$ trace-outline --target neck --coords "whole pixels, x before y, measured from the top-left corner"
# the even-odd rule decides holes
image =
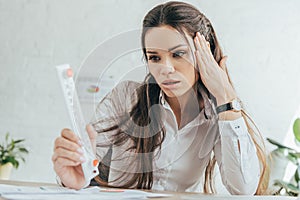
[[[182,95],[178,97],[166,97],[166,101],[167,100],[175,115],[177,120],[178,128],[179,128],[183,126],[194,119],[199,113],[203,106],[202,101],[203,103],[201,95],[199,98],[199,96],[196,87],[192,87],[192,88]]]

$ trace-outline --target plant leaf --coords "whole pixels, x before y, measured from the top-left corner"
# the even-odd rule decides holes
[[[288,154],[290,154],[296,158],[300,158],[300,152],[296,152],[296,153],[291,152]]]
[[[294,121],[293,128],[293,132],[296,139],[300,142],[300,118],[298,118]]]
[[[300,192],[299,188],[295,186],[294,185],[281,180],[275,180],[274,185],[277,185],[284,188],[289,192],[292,192],[296,194],[299,194]]]
[[[19,150],[20,152],[25,153],[29,153],[29,152],[26,148],[22,147],[20,147]]]
[[[9,137],[9,132],[7,132],[5,138],[6,141],[8,141]]]
[[[294,151],[295,152],[297,151],[293,149],[282,144],[281,144],[278,142],[272,139],[268,138],[267,137],[267,141],[276,146],[279,148],[282,148]]]
[[[5,163],[11,162],[9,163],[13,163],[11,164],[16,168],[17,168],[19,164],[18,165],[18,161],[14,158],[16,157],[10,156],[8,156],[7,158],[6,156]]]
[[[14,143],[15,144],[25,141],[25,139],[18,139],[20,140],[15,140]]]
[[[298,165],[298,161],[297,157],[293,154],[292,153],[288,153],[288,155],[286,156],[288,159],[289,160],[295,164],[296,165]]]
[[[0,164],[12,163],[12,165],[16,168],[20,167],[19,166],[19,161],[21,161],[25,162],[25,160],[23,156],[22,155],[30,152],[21,144],[26,139],[21,139],[15,140],[11,138],[9,132],[7,132],[5,137],[5,141],[3,145],[0,145]]]
[[[300,179],[299,174],[299,168],[298,168],[295,173],[294,177],[297,183],[298,183]]]

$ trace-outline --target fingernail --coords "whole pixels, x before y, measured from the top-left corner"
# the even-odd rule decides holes
[[[77,151],[78,153],[83,154],[84,153],[82,148],[78,148]]]
[[[83,146],[83,142],[80,140],[78,140],[77,143],[81,146]]]
[[[87,160],[85,158],[81,156],[80,159],[80,161],[85,162]]]
[[[200,36],[200,32],[197,32],[197,35]]]

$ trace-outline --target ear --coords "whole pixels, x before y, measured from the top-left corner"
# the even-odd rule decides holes
[[[226,62],[228,58],[228,56],[223,56],[219,63],[219,65],[225,72],[226,68]]]

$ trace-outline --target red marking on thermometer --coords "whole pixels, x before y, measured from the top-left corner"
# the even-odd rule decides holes
[[[96,160],[93,160],[93,165],[95,168],[98,164],[98,160],[94,159]]]
[[[71,68],[70,68],[66,70],[66,73],[67,77],[72,77],[73,76],[73,72]]]

